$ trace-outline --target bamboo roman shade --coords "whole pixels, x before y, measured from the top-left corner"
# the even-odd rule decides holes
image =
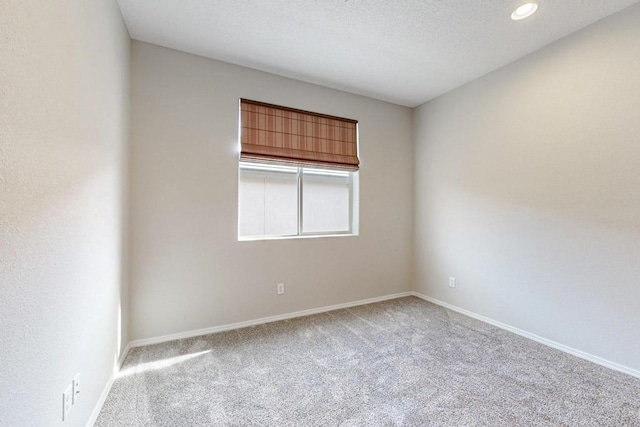
[[[241,99],[241,153],[240,157],[241,161],[285,164],[292,165],[356,171],[359,166],[357,150],[357,121],[278,106],[249,100]]]

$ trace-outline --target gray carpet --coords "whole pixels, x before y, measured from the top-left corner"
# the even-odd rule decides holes
[[[97,421],[97,426],[640,426],[640,380],[590,363],[413,297],[396,300],[221,333],[132,349]]]

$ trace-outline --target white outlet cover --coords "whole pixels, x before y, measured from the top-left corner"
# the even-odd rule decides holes
[[[285,292],[285,285],[284,283],[281,283],[277,284],[277,294],[280,295],[284,294]]]
[[[80,374],[77,374],[74,378],[72,384],[72,404],[75,405],[78,401],[81,388],[80,387]]]
[[[455,277],[449,277],[449,287],[454,288],[456,287],[456,281]]]
[[[72,409],[73,402],[72,397],[72,385],[69,385],[63,394],[63,407],[62,420],[65,421]]]

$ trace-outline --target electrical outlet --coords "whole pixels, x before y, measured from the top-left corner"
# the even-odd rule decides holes
[[[76,405],[78,401],[81,388],[80,387],[80,374],[77,374],[74,378],[72,384],[72,405]]]
[[[69,385],[63,394],[62,404],[62,420],[64,421],[68,418],[70,411],[71,413],[73,403],[72,392],[72,385]]]
[[[455,288],[456,286],[456,281],[455,277],[449,277],[449,287],[451,288]]]
[[[277,294],[280,295],[284,294],[285,292],[285,285],[284,283],[281,283],[277,284]]]

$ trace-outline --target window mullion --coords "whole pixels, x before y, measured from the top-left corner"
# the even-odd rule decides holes
[[[303,203],[302,199],[303,195],[303,188],[302,169],[300,166],[298,169],[298,226],[297,231],[298,229],[298,235],[302,235],[303,210],[302,207]]]

